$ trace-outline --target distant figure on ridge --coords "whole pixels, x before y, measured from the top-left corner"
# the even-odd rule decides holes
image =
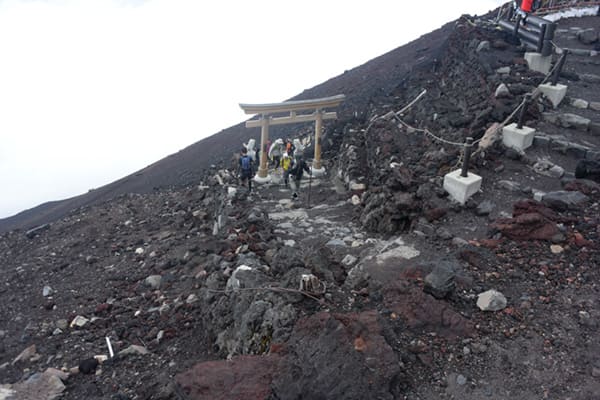
[[[239,177],[243,186],[246,179],[248,182],[248,192],[250,193],[252,189],[253,167],[253,161],[251,157],[247,154],[248,150],[244,147],[241,151],[241,156],[239,160]]]

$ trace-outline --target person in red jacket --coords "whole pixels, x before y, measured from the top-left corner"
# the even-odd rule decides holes
[[[529,14],[532,12],[533,0],[522,0],[521,4],[520,9],[523,15],[522,21],[523,25],[526,25],[526,21]]]

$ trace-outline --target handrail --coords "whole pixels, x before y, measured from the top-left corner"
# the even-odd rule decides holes
[[[509,20],[513,14],[509,9],[508,19],[498,19],[497,24],[502,28],[513,33],[528,47],[534,50],[544,56],[551,56],[553,48],[552,43],[554,35],[556,28],[556,24],[543,18],[531,15],[527,15],[527,28],[521,27],[521,14],[517,13],[515,21]]]

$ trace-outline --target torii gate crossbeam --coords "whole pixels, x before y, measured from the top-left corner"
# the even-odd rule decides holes
[[[261,127],[261,141],[260,164],[256,180],[268,181],[267,158],[268,149],[266,148],[269,137],[269,126],[296,123],[315,121],[315,149],[313,167],[313,172],[323,171],[321,164],[321,149],[320,136],[322,128],[322,120],[337,119],[337,114],[334,112],[325,112],[324,109],[338,106],[341,102],[345,100],[344,94],[325,98],[265,104],[239,104],[246,114],[260,114],[259,119],[246,121],[246,128]],[[289,116],[273,117],[272,114],[280,114],[289,112]],[[312,110],[310,113],[298,114],[297,112],[301,111],[305,112]]]

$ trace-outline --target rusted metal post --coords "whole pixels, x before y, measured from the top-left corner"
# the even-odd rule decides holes
[[[559,59],[558,64],[554,71],[552,78],[551,85],[554,86],[557,84],[559,76],[566,60],[567,54],[568,56],[569,51],[568,49],[564,49],[561,58]]]
[[[524,118],[528,107],[531,100],[531,94],[527,93],[524,97],[524,102],[520,111],[517,127],[518,129],[522,129],[523,127]]]
[[[468,172],[469,164],[472,148],[473,138],[471,137],[467,137],[466,140],[464,147],[464,157],[461,172],[461,177],[466,177],[468,176]]]

